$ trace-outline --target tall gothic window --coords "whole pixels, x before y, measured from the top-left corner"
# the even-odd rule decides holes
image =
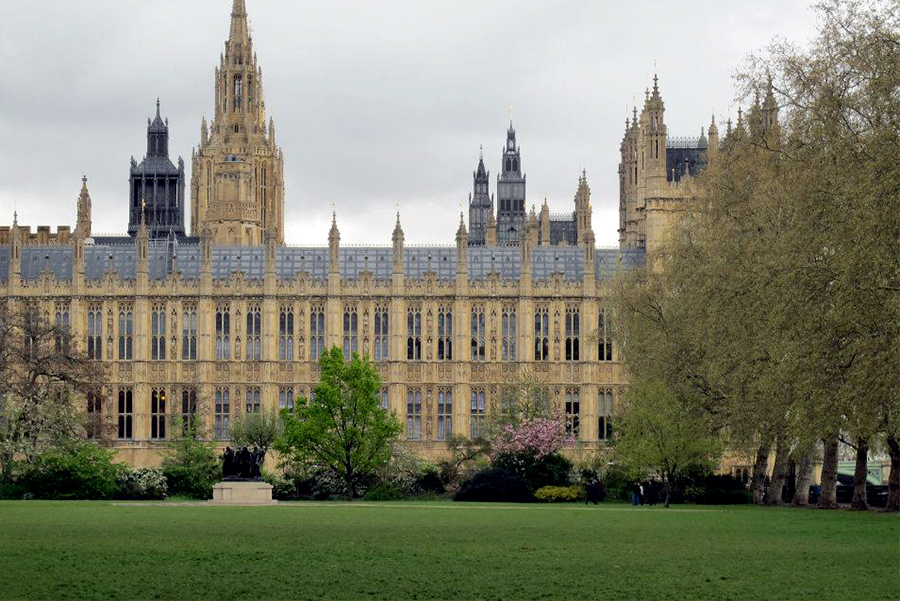
[[[162,361],[166,359],[166,335],[167,331],[166,324],[166,313],[164,305],[153,305],[151,313],[151,359],[155,361]]]
[[[214,428],[215,438],[221,440],[228,439],[230,432],[230,418],[231,414],[230,393],[230,389],[226,388],[217,388],[215,392],[215,405]]]
[[[88,417],[86,427],[88,439],[100,438],[102,435],[102,420],[103,400],[101,394],[96,392],[90,392],[87,396],[87,413]]]
[[[358,352],[358,316],[355,306],[346,306],[343,316],[343,346],[344,358],[349,361],[353,356],[353,354]]]
[[[325,318],[324,307],[320,305],[313,307],[310,316],[310,356],[311,360],[316,361],[323,355],[325,347]]]
[[[195,306],[190,305],[184,307],[182,323],[182,360],[197,360],[197,310]]]
[[[133,360],[133,330],[134,326],[133,311],[130,305],[120,306],[118,324],[118,356],[119,360]]]
[[[291,412],[294,412],[295,396],[293,387],[283,387],[279,389],[279,409],[283,410],[286,409]]]
[[[389,392],[388,388],[382,388],[380,392],[380,405],[383,410],[387,411],[389,408]]]
[[[516,321],[516,313],[514,307],[507,307],[503,309],[502,320],[502,361],[516,361],[516,336],[517,332]]]
[[[29,304],[25,310],[23,339],[24,347],[24,355],[29,360],[33,359],[36,355],[38,349],[39,339],[40,316],[38,309],[35,305]]]
[[[131,388],[123,388],[118,391],[118,438],[122,440],[131,439],[133,436],[133,393]]]
[[[68,354],[70,350],[69,321],[70,316],[68,304],[62,303],[56,304],[55,319],[55,349],[57,353],[61,353]]]
[[[246,346],[247,350],[246,357],[247,360],[261,360],[261,310],[259,305],[252,305],[248,307],[246,319],[247,328],[246,329]]]
[[[577,387],[572,389],[567,389],[565,393],[565,430],[567,435],[577,437],[579,433],[580,423],[580,391]]]
[[[486,322],[485,311],[483,307],[473,307],[471,314],[470,335],[471,361],[485,361],[485,336]]]
[[[415,388],[411,388],[407,390],[407,440],[421,440],[422,436],[421,425],[421,411],[422,407],[421,396],[421,389]]]
[[[437,440],[446,440],[452,436],[452,390],[449,388],[438,388],[437,433]]]
[[[197,393],[196,388],[186,388],[182,390],[182,405],[181,410],[182,430],[182,434],[186,436],[193,430],[195,423],[197,408]]]
[[[164,389],[158,389],[154,388],[151,393],[151,439],[162,440],[166,438],[166,393]]]
[[[566,308],[565,325],[565,357],[566,361],[580,361],[580,317],[579,308],[575,306],[570,306]]]
[[[613,391],[610,389],[601,389],[598,393],[598,413],[599,417],[598,424],[598,438],[601,440],[608,440],[612,438],[612,418],[614,407],[614,402]]]
[[[438,316],[438,343],[437,356],[438,360],[452,361],[453,335],[453,320],[452,311],[446,307],[441,307]]]
[[[220,305],[216,311],[215,325],[216,331],[216,360],[230,360],[230,355],[231,342],[230,333],[230,307],[227,305]]]
[[[420,361],[422,357],[421,326],[421,313],[419,308],[409,309],[407,316],[407,360],[414,361]]]
[[[548,308],[538,308],[535,314],[535,332],[534,361],[549,361],[549,317]]]
[[[389,318],[387,307],[376,307],[374,316],[375,336],[375,361],[387,361],[389,358],[389,345],[390,341]]]
[[[235,76],[234,81],[234,110],[236,111],[240,110],[242,106],[243,84],[241,76]]]
[[[88,307],[87,322],[87,350],[88,358],[98,360],[102,360],[102,344],[103,314],[102,307],[98,305],[92,305]]]
[[[246,390],[246,413],[259,413],[261,410],[261,392],[259,387],[251,387]]]
[[[609,313],[606,309],[601,309],[599,313],[598,330],[598,361],[613,361],[612,347],[613,339],[612,325]]]
[[[483,426],[486,414],[486,393],[484,388],[473,388],[471,391],[470,404],[470,435],[473,440],[483,434]]]
[[[281,308],[279,322],[279,359],[283,361],[292,361],[294,358],[294,314],[292,305],[283,305]]]

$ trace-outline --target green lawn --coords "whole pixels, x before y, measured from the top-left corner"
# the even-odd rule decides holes
[[[587,599],[900,599],[900,518],[896,515],[837,511],[743,508],[635,508],[619,504],[503,506],[436,503],[281,504],[275,507],[144,506],[101,503],[0,502],[0,599]]]

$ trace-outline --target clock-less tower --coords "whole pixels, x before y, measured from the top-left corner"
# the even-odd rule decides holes
[[[194,150],[192,159],[191,198],[192,235],[199,236],[208,229],[216,245],[255,245],[264,243],[267,235],[272,235],[280,245],[284,239],[284,211],[283,154],[276,145],[274,121],[270,118],[267,129],[262,77],[249,30],[245,0],[234,0],[229,38],[215,74],[215,119],[209,124],[202,118],[200,146]]]

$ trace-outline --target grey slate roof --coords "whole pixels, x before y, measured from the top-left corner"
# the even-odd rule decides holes
[[[168,240],[151,241],[149,248],[148,266],[150,279],[164,280],[174,268],[187,280],[198,280],[201,269],[200,246],[196,239],[184,238],[174,244]],[[120,279],[133,280],[136,274],[136,247],[132,238],[109,238],[117,243],[85,245],[85,279],[102,280],[110,267]],[[471,282],[481,280],[496,272],[504,281],[517,281],[521,275],[521,250],[514,247],[469,247],[468,252],[468,277]],[[579,246],[566,247],[538,247],[532,250],[532,276],[534,281],[547,281],[559,272],[568,281],[582,281],[585,255]],[[263,279],[265,271],[265,246],[250,247],[213,247],[212,252],[212,275],[215,280],[226,280],[239,270],[246,279]],[[405,278],[420,279],[432,270],[440,280],[453,280],[457,267],[457,250],[455,246],[409,247],[404,249]],[[22,279],[36,281],[47,266],[58,281],[72,280],[74,251],[72,246],[24,246],[22,258]],[[276,274],[279,279],[292,281],[300,272],[306,272],[312,280],[327,279],[329,268],[329,249],[323,248],[279,247],[276,251]],[[389,247],[348,247],[340,250],[340,272],[343,279],[357,279],[365,271],[371,271],[375,280],[391,280],[394,250]],[[618,269],[631,269],[645,264],[645,250],[597,249],[594,254],[597,280],[611,280]],[[0,281],[9,278],[10,249],[0,246]]]

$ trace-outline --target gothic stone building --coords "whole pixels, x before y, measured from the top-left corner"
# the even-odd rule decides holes
[[[48,320],[69,328],[83,351],[106,367],[109,383],[104,398],[83,401],[93,423],[105,423],[123,460],[140,465],[155,465],[178,417],[199,418],[209,436],[224,443],[235,415],[264,408],[288,408],[318,382],[318,357],[332,344],[371,357],[383,378],[382,405],[400,418],[408,444],[424,455],[439,456],[451,434],[477,435],[489,413],[502,406],[511,384],[531,377],[551,400],[583,449],[598,445],[608,435],[615,398],[624,382],[606,300],[616,271],[642,265],[658,229],[651,215],[683,197],[707,156],[703,140],[684,148],[668,145],[658,88],[649,95],[640,121],[629,125],[622,151],[622,243],[620,249],[597,249],[592,229],[590,191],[585,173],[578,181],[573,214],[552,217],[547,206],[526,213],[525,178],[514,130],[510,124],[498,183],[496,216],[482,157],[475,173],[468,229],[461,217],[454,246],[407,247],[398,214],[390,246],[342,247],[336,218],[323,248],[285,246],[283,164],[271,118],[266,126],[262,78],[249,33],[245,0],[234,0],[230,36],[216,73],[214,121],[202,121],[200,143],[192,156],[190,237],[183,236],[183,168],[168,161],[168,125],[158,118],[149,125],[147,159],[133,167],[128,216],[133,236],[96,238],[91,231],[92,205],[85,177],[77,203],[77,226],[32,230],[17,223],[0,229],[0,293],[12,309],[33,308]]]

